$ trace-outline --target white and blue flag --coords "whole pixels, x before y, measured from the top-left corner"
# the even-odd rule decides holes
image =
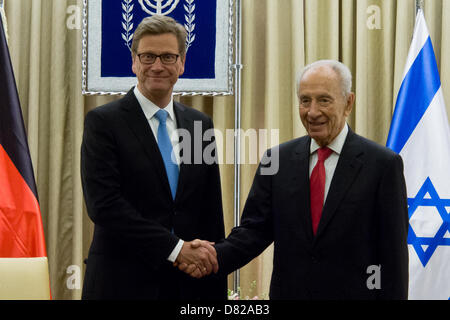
[[[409,255],[409,299],[450,299],[450,156],[450,131],[438,69],[431,40],[422,10],[419,10],[416,19],[414,34],[398,96],[387,142],[387,146],[402,156],[404,163],[404,172],[407,186],[409,221],[408,241]]]

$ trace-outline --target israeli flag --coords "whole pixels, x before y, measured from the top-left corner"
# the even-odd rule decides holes
[[[450,204],[450,132],[437,65],[431,40],[422,10],[419,10],[416,19],[414,34],[407,60],[402,83],[398,96],[387,142],[387,146],[402,156],[404,163],[404,170],[407,187],[409,219],[408,244],[409,250],[409,299],[450,299],[450,234],[449,230]]]

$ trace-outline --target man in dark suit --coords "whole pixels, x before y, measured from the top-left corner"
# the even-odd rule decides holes
[[[213,275],[200,279],[195,279],[179,271],[172,263],[195,263],[199,276],[217,272],[217,262],[214,249],[208,241],[203,241],[203,246],[193,250],[190,241],[199,238],[214,242],[224,239],[224,228],[219,170],[217,162],[205,161],[194,154],[212,146],[202,140],[204,132],[213,128],[212,120],[202,113],[172,100],[172,92],[175,84],[184,71],[186,30],[171,18],[163,16],[154,16],[144,19],[135,31],[132,47],[133,70],[139,83],[121,99],[97,108],[87,114],[81,152],[81,170],[84,196],[89,216],[95,224],[93,239],[89,252],[83,289],[83,299],[227,299],[226,276]],[[194,128],[201,128],[202,136],[194,136]],[[201,150],[193,149],[200,142]],[[179,144],[181,136],[187,139]]]
[[[400,156],[386,148],[355,134],[346,123],[355,99],[351,89],[351,74],[347,67],[336,61],[327,60],[314,63],[306,67],[300,75],[297,87],[300,106],[300,118],[309,135],[285,143],[267,152],[272,161],[279,161],[279,172],[269,175],[263,173],[269,162],[263,160],[258,169],[244,208],[240,226],[233,229],[225,241],[215,245],[219,264],[219,272],[228,273],[243,266],[257,256],[273,242],[274,246],[273,270],[270,288],[270,299],[406,299],[408,288],[408,264],[407,237],[408,223],[407,202],[402,160]],[[180,270],[189,271],[188,266],[180,264]]]

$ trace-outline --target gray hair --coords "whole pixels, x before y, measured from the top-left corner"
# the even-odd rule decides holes
[[[296,88],[297,96],[299,95],[300,83],[305,73],[310,70],[323,66],[327,66],[333,69],[340,78],[341,80],[342,93],[344,97],[348,97],[351,92],[352,82],[352,76],[351,72],[347,66],[340,62],[335,60],[320,60],[310,64],[306,66],[298,73],[296,83]]]
[[[184,59],[186,52],[186,40],[187,34],[186,30],[182,25],[178,23],[172,18],[167,16],[159,15],[156,15],[144,18],[135,30],[131,48],[132,54],[133,56],[137,54],[137,50],[140,41],[143,36],[148,35],[157,35],[169,33],[174,34],[177,38],[180,56]]]

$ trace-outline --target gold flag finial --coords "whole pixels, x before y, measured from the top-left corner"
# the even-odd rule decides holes
[[[424,4],[424,0],[416,0],[416,15],[418,11],[421,10],[423,11]]]

